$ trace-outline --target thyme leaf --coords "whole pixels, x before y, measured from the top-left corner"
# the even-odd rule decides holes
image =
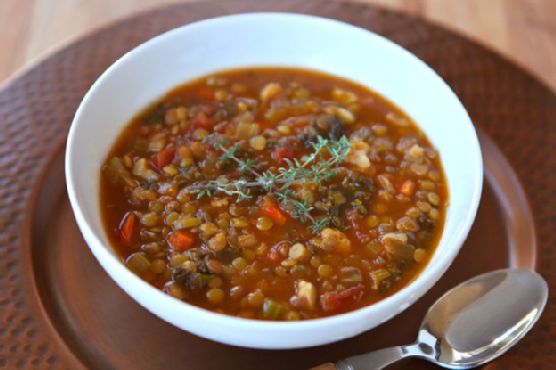
[[[243,159],[238,156],[240,147],[237,143],[226,149],[224,142],[215,140],[213,146],[222,152],[220,159],[224,161],[232,161],[237,162],[239,173],[251,175],[252,179],[243,177],[229,181],[222,179],[213,180],[191,186],[187,189],[198,196],[197,198],[209,197],[218,192],[231,196],[237,196],[238,202],[252,198],[251,189],[258,188],[274,195],[281,205],[293,217],[304,223],[311,221],[311,230],[316,234],[331,223],[327,217],[315,218],[312,214],[314,207],[309,201],[298,199],[295,192],[291,189],[294,184],[299,184],[303,185],[309,182],[319,185],[331,180],[338,174],[338,165],[348,156],[351,146],[348,140],[345,136],[336,141],[318,136],[316,142],[312,143],[313,151],[300,159],[285,159],[286,166],[279,168],[277,174],[269,170],[259,173],[255,169],[256,162],[252,159]]]

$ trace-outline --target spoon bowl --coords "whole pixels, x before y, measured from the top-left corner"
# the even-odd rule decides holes
[[[538,274],[528,270],[506,269],[480,275],[457,286],[440,298],[429,310],[419,332],[418,343],[426,358],[447,368],[456,369],[472,368],[491,361],[505,352],[527,333],[538,319],[546,303],[548,294],[547,284]]]
[[[458,285],[443,295],[428,311],[419,331],[417,342],[411,345],[386,348],[371,353],[348,358],[335,364],[322,365],[313,370],[335,369],[340,370],[379,370],[402,358],[414,356],[425,359],[442,367],[450,369],[467,369],[476,367],[491,361],[503,354],[520,340],[533,326],[540,316],[546,304],[548,296],[548,285],[539,274],[529,270],[515,269],[503,269],[479,275]]]

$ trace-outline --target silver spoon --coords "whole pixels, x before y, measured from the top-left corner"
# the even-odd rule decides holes
[[[419,357],[445,368],[452,369],[467,369],[479,366],[491,361],[504,353],[515,344],[529,331],[540,316],[546,304],[548,293],[548,285],[539,274],[528,270],[514,269],[503,269],[480,275],[460,284],[446,293],[429,309],[419,331],[416,343],[410,345],[386,348],[369,353],[348,358],[333,364],[329,363],[318,366],[311,370],[379,370],[403,358],[410,357]]]

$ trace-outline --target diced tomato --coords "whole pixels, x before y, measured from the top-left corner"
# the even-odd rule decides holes
[[[192,247],[194,243],[194,236],[188,232],[183,230],[179,230],[174,233],[170,236],[168,240],[174,249],[174,250],[178,252],[182,252]]]
[[[281,147],[274,150],[271,155],[273,160],[280,164],[285,163],[284,159],[291,159],[293,158],[293,154],[292,150],[286,147]]]
[[[288,218],[287,214],[281,210],[277,204],[272,201],[265,199],[262,205],[261,210],[261,214],[271,218],[274,223],[278,225],[283,225],[287,222]]]
[[[220,122],[214,126],[214,131],[218,133],[225,133],[228,127],[229,123],[228,121],[222,121]]]
[[[411,197],[414,193],[416,189],[416,185],[414,181],[410,180],[406,180],[401,186],[400,188],[400,192],[404,195],[408,197]]]
[[[175,153],[175,148],[171,146],[169,146],[164,149],[160,151],[152,158],[152,162],[153,164],[158,170],[162,170],[162,168],[168,165],[173,161]]]
[[[200,87],[197,92],[197,96],[203,99],[209,100],[213,100],[214,98],[214,91],[213,89],[209,87],[203,86],[204,87]]]
[[[360,284],[353,287],[338,292],[334,292],[324,293],[321,303],[323,310],[327,312],[332,312],[340,310],[345,310],[358,301],[362,298],[365,289],[363,285]]]
[[[361,218],[360,212],[355,209],[353,209],[347,213],[346,217],[351,227],[351,232],[352,236],[359,240],[363,244],[367,244],[372,239],[366,227],[364,226],[364,222]],[[367,231],[362,231],[366,229]]]
[[[352,230],[355,231],[359,231],[361,228],[362,222],[361,217],[358,210],[356,209],[352,209],[347,213],[346,217],[351,226]]]
[[[356,238],[363,244],[366,244],[370,242],[371,241],[371,237],[366,233],[360,232],[361,231],[356,231],[355,234]]]
[[[136,215],[131,212],[127,212],[122,219],[119,226],[120,234],[121,239],[124,245],[128,247],[132,245],[136,238],[139,225],[138,219]]]
[[[214,120],[204,115],[200,115],[191,120],[191,128],[194,129],[201,127],[205,128],[209,128],[213,126],[214,122]]]
[[[271,248],[267,256],[269,261],[274,264],[276,264],[280,262],[281,256],[279,252],[276,248]]]

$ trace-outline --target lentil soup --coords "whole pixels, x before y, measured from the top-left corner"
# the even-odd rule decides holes
[[[177,87],[133,119],[115,143],[101,171],[101,210],[106,233],[127,267],[146,281],[175,298],[221,313],[248,318],[270,320],[304,320],[348,312],[381,300],[407,285],[426,266],[441,236],[448,199],[448,191],[439,156],[426,137],[409,117],[379,94],[348,80],[314,71],[288,68],[253,68],[224,71]]]

